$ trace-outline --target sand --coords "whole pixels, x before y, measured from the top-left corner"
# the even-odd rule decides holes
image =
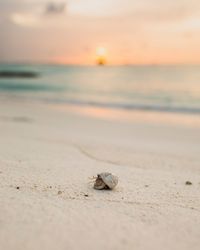
[[[75,107],[33,103],[13,99],[1,100],[0,105],[0,249],[5,250],[48,250],[99,249],[109,250],[126,249],[171,250],[175,249],[186,250],[200,250],[200,118],[196,116],[139,112],[133,111],[129,113],[123,112],[83,109]],[[119,178],[119,183],[116,189],[112,191],[98,191],[93,189],[90,177],[104,171],[108,171],[116,174]],[[186,181],[190,181],[192,185],[185,185]]]

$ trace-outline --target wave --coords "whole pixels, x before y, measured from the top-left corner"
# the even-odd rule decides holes
[[[104,108],[121,109],[128,110],[132,110],[151,111],[164,112],[179,113],[200,114],[200,108],[196,107],[170,106],[164,105],[144,104],[136,104],[114,103],[110,103],[106,102],[102,103],[103,102],[87,101],[75,100],[69,99],[71,100],[65,100],[56,99],[52,100],[47,100],[45,101],[57,103],[62,103],[80,106],[87,106]]]

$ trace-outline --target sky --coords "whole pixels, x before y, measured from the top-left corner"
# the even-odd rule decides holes
[[[39,63],[90,64],[94,64],[97,58],[97,51],[101,50],[105,51],[106,61],[110,64],[200,64],[200,0],[194,0],[97,0],[0,0],[0,62]]]

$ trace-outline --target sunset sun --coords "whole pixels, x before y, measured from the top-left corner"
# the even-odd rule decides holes
[[[107,52],[105,48],[103,47],[98,47],[96,51],[96,60],[98,65],[105,65],[107,60]]]

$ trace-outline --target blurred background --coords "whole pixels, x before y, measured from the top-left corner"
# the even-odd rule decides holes
[[[46,102],[66,103],[107,108],[149,110],[200,114],[200,108],[200,0],[165,0],[161,1],[155,0],[143,0],[139,1],[131,0],[68,0],[64,1],[28,0],[0,0],[0,87],[1,95],[6,95]]]

